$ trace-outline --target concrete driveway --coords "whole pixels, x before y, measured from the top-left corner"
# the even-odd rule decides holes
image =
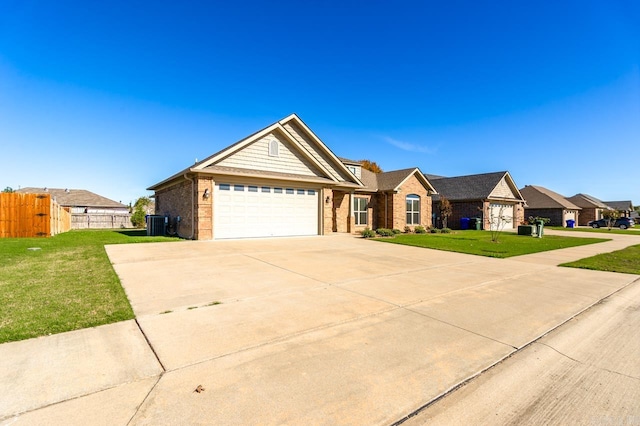
[[[27,424],[43,419],[56,423],[136,424],[389,424],[405,417],[468,378],[473,377],[604,298],[638,279],[635,275],[557,268],[545,257],[525,256],[511,260],[494,259],[374,242],[343,235],[320,237],[210,242],[191,242],[110,246],[106,249],[129,297],[142,332],[133,337],[138,343],[147,340],[157,360],[145,356],[145,368],[134,367],[129,380],[84,385],[63,395],[38,401],[41,409],[19,414],[37,407],[25,403],[26,396],[0,407],[0,419]],[[563,250],[559,258],[585,257],[585,248]],[[640,237],[616,238],[616,247],[639,243]],[[64,370],[55,370],[47,375],[63,380]],[[82,372],[99,361],[74,366]],[[17,354],[25,342],[10,343]]]

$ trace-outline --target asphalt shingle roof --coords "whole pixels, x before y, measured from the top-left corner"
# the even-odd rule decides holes
[[[15,191],[21,193],[51,194],[59,205],[67,207],[88,207],[127,208],[127,206],[123,204],[86,190],[78,189],[41,188],[31,187],[26,187]]]
[[[440,178],[429,180],[440,195],[452,201],[459,200],[467,200],[486,199],[496,187],[507,172],[503,171],[490,173],[444,178]],[[439,200],[439,196],[434,196],[433,200]]]
[[[573,210],[581,210],[581,208],[565,198],[562,195],[541,186],[528,185],[519,190],[526,201],[526,207],[534,209],[559,208]]]
[[[628,200],[630,201],[605,201],[604,203],[606,204],[613,209],[622,211],[633,210],[633,208],[632,201]]]
[[[606,209],[610,207],[602,201],[592,196],[585,194],[580,193],[568,198],[568,200],[580,207],[585,208],[602,208]]]

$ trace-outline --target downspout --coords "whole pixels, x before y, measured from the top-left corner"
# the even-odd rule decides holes
[[[194,179],[188,177],[187,173],[183,175],[185,179],[191,182],[192,205],[191,208],[192,217],[191,226],[191,235],[187,238],[185,239],[193,239],[195,231],[195,202],[194,187],[195,183]],[[183,238],[185,237],[183,237],[178,234],[179,237]]]

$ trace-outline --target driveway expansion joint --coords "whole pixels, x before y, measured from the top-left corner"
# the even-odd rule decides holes
[[[166,372],[167,371],[165,367],[159,357],[155,349],[148,338],[146,334],[139,323],[137,318],[135,318],[135,321],[136,325],[140,331],[150,349],[154,355],[154,356],[162,369],[162,373]]]

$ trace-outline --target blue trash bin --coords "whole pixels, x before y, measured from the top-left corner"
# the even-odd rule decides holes
[[[567,228],[574,228],[575,222],[575,220],[571,220],[571,219],[566,221],[567,225]]]
[[[468,230],[469,228],[470,218],[461,218],[461,222],[460,224],[461,230]]]

